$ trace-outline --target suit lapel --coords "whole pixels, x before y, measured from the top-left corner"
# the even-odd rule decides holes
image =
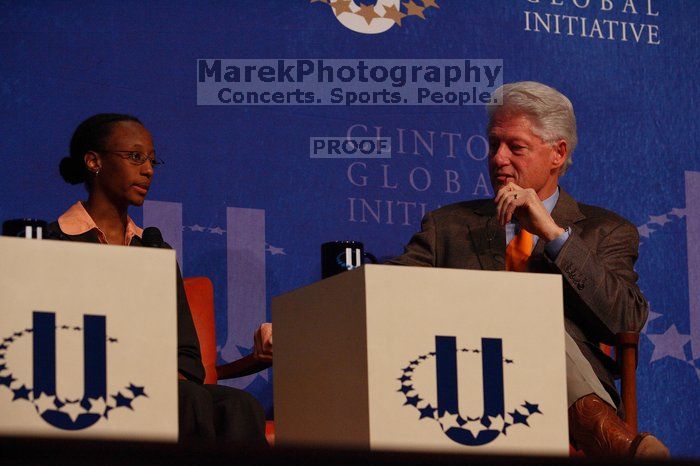
[[[474,211],[479,219],[478,223],[469,225],[469,230],[475,253],[478,257],[482,270],[505,270],[505,230],[501,227],[496,217],[496,210],[494,202],[487,202],[480,206]]]
[[[563,228],[567,228],[584,219],[585,217],[578,207],[578,203],[565,191],[560,186],[560,195],[557,203],[552,212],[552,217],[557,224]]]

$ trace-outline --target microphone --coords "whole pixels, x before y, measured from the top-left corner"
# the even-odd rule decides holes
[[[147,247],[162,248],[165,244],[160,230],[156,227],[148,227],[143,230],[142,239],[143,246]]]

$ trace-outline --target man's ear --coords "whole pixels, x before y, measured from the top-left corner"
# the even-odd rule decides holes
[[[84,161],[86,166],[89,171],[96,174],[101,170],[102,166],[100,155],[96,152],[92,151],[87,151],[84,156]]]
[[[568,154],[568,146],[566,140],[561,139],[553,144],[552,168],[556,169],[560,169],[566,161]]]

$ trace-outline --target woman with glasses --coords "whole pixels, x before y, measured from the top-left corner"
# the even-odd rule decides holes
[[[47,228],[47,238],[127,246],[142,246],[142,229],[136,226],[128,214],[129,206],[142,206],[152,181],[155,169],[164,163],[156,155],[151,134],[136,117],[118,114],[97,114],[82,122],[75,131],[70,143],[70,155],[62,159],[59,166],[60,172],[65,181],[72,184],[84,183],[88,192],[87,202],[78,201]],[[215,385],[203,385],[204,373],[198,341],[179,270],[177,279],[179,410],[180,440],[215,439],[259,446],[265,444],[263,410],[255,398],[243,391],[228,387]]]

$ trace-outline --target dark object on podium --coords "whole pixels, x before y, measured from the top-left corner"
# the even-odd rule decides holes
[[[354,269],[362,265],[366,259],[373,263],[379,263],[374,255],[368,252],[365,252],[363,243],[354,241],[334,241],[321,244],[321,256],[322,278],[327,278],[338,274],[345,271]]]
[[[42,238],[47,226],[47,222],[43,220],[27,218],[21,219],[13,219],[3,222],[2,233],[3,236],[21,237],[27,237],[27,234],[30,233],[30,238],[35,238],[40,239]]]

